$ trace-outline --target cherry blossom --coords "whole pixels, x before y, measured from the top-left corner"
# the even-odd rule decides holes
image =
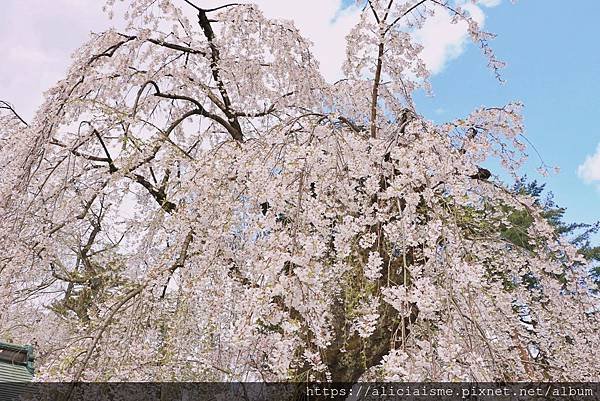
[[[23,121],[7,102],[0,109],[0,247],[0,338],[37,345],[40,380],[133,381],[325,380],[346,381],[374,378],[390,380],[541,380],[586,381],[599,377],[595,354],[599,346],[597,301],[589,296],[585,267],[574,248],[556,234],[531,198],[511,191],[480,164],[495,157],[514,175],[526,156],[520,103],[483,107],[458,120],[436,125],[419,114],[412,99],[414,91],[428,88],[428,74],[411,32],[437,11],[447,9],[459,20],[467,22],[472,39],[482,48],[494,73],[503,65],[488,47],[490,38],[460,6],[448,1],[367,1],[360,21],[348,37],[344,79],[330,85],[321,77],[310,44],[289,21],[269,20],[253,5],[232,5],[207,10],[190,0],[129,0],[127,30],[96,33],[74,54],[73,63],[64,79],[46,93],[46,100],[30,123]],[[534,221],[526,234],[532,248],[515,245],[501,235],[512,210],[526,211]]]

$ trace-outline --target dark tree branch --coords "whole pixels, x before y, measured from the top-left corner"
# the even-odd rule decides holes
[[[184,0],[185,2],[200,12],[205,12],[205,13],[217,11],[224,8],[233,6],[237,6],[241,4],[238,3],[231,3],[210,9],[204,9],[202,8],[197,6],[190,1],[188,0]]]
[[[341,122],[349,126],[354,132],[359,133],[365,131],[365,128],[361,126],[361,127],[358,126],[354,123],[345,117],[341,116],[337,119]]]
[[[93,132],[94,134],[100,142],[103,149],[104,150],[109,168],[110,173],[113,173],[119,170],[115,167],[115,166],[112,158],[100,134],[95,128],[93,128]]]
[[[74,274],[69,272],[65,271],[66,275],[63,274],[56,271],[55,263],[50,261],[50,268],[52,276],[62,281],[74,284],[78,284],[82,285],[87,283],[89,279],[74,276]],[[60,263],[59,266],[63,267]]]
[[[161,298],[165,298],[167,288],[173,274],[176,270],[184,266],[185,261],[187,258],[189,247],[192,241],[193,241],[194,231],[190,230],[186,236],[184,240],[182,245],[182,249],[179,256],[173,265],[169,269],[169,275],[166,282],[163,287],[163,292],[162,290]]]
[[[385,30],[383,35],[385,36],[393,26],[403,18],[415,9],[424,3],[429,0],[421,0],[412,6],[401,15],[396,18]]]
[[[184,2],[185,2],[200,12],[201,11],[203,11],[203,9],[197,6],[188,0],[184,0]]]
[[[109,159],[105,157],[102,157],[91,155],[84,153],[77,151],[79,150],[69,148],[66,144],[62,143],[53,137],[50,142],[51,145],[53,145],[61,147],[69,150],[73,155],[84,158],[91,161],[102,162],[108,163]]]
[[[16,111],[12,105],[5,101],[1,100],[0,101],[0,109],[4,109],[8,110],[16,117],[26,126],[28,127],[29,125]]]
[[[185,53],[202,55],[203,56],[207,56],[207,53],[203,52],[203,51],[192,48],[191,47],[173,43],[162,40],[152,38],[148,38],[146,41],[160,46],[174,50],[180,51]],[[134,35],[127,35],[120,33],[119,35],[125,38],[132,40],[138,39],[138,37]]]
[[[211,58],[210,66],[213,78],[221,95],[225,108],[224,112],[231,123],[231,125],[239,134],[233,137],[238,141],[243,141],[243,133],[237,117],[235,113],[232,109],[231,101],[222,79],[219,65],[220,61],[220,52],[214,41],[215,35],[209,20],[206,15],[206,11],[198,8],[198,22],[208,42],[211,52],[210,58]]]
[[[368,0],[368,4],[372,12],[377,23],[380,24],[380,19],[374,8],[373,4],[372,4],[371,0]]]
[[[137,38],[134,36],[128,36],[123,40],[109,47],[104,51],[91,57],[87,64],[87,65],[91,65],[93,63],[97,60],[104,57],[112,57],[116,51],[117,50],[123,45]]]
[[[378,48],[377,63],[374,80],[372,92],[371,107],[371,120],[370,133],[372,138],[376,138],[377,134],[377,126],[376,122],[377,116],[377,106],[381,76],[382,72],[384,49],[384,45],[383,41],[379,43]]]
[[[238,6],[241,4],[237,3],[232,3],[228,4],[217,7],[210,9],[205,9],[204,11],[208,13],[208,12],[212,12],[228,7],[234,6]]]
[[[168,174],[164,177],[160,187],[158,189],[142,176],[138,174],[128,174],[154,158],[154,156],[145,159],[137,165],[130,169],[126,170],[126,175],[132,178],[146,188],[150,194],[165,212],[171,213],[177,208],[174,203],[167,200],[166,189]],[[83,157],[92,161],[104,162],[108,164],[110,175],[120,170],[116,167],[105,144],[97,130],[93,129],[94,134],[99,140],[106,154],[106,157],[100,157],[84,154],[74,149],[69,149],[69,151],[77,156]],[[192,114],[188,113],[181,117],[163,133],[168,139],[168,135],[179,123]],[[84,211],[75,218],[82,219],[90,208],[96,198],[95,194],[84,206]],[[67,149],[67,146],[53,139],[50,143]]]
[[[224,127],[235,140],[241,142],[243,141],[243,136],[239,124],[236,126],[217,114],[212,113],[206,110],[202,104],[197,100],[189,96],[173,94],[162,93],[156,82],[152,81],[147,81],[140,89],[134,105],[133,113],[135,114],[138,104],[139,99],[144,88],[148,85],[154,86],[155,91],[154,96],[174,100],[184,100],[192,103],[198,108],[188,112],[174,122],[164,133],[168,137],[171,131],[179,125],[185,119],[193,115],[200,115],[209,118]]]
[[[170,177],[171,171],[170,169],[166,169],[166,170],[160,185],[159,190],[164,191],[162,192],[166,191],[166,188]]]
[[[245,287],[250,288],[260,288],[257,284],[253,282],[243,275],[238,266],[232,258],[230,261],[231,265],[228,272],[228,276],[239,283]]]
[[[157,188],[148,181],[147,182],[146,178],[139,174],[134,174],[130,176],[137,182],[143,186],[155,199],[164,211],[171,213],[176,209],[176,205],[172,202],[168,200],[165,190],[162,188]]]
[[[196,54],[204,56],[206,56],[206,53],[202,51],[186,46],[171,43],[160,40],[149,38],[151,39],[147,39],[147,41],[160,46],[190,54]]]
[[[255,117],[260,117],[265,116],[274,112],[275,111],[275,107],[276,106],[272,105],[265,110],[266,111],[254,113],[239,112],[235,112],[234,114],[239,117],[246,117],[250,118]]]

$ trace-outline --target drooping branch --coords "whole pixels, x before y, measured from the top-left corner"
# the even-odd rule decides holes
[[[108,315],[104,320],[93,338],[92,342],[86,351],[84,358],[79,368],[74,375],[72,380],[73,384],[70,388],[65,399],[69,400],[76,383],[80,380],[92,356],[95,349],[103,334],[113,321],[115,316],[125,304],[138,295],[146,288],[146,285],[141,285],[129,291],[122,299],[112,306]]]
[[[0,100],[0,109],[4,109],[8,110],[22,123],[26,126],[30,125],[19,115],[11,104],[6,101]]]
[[[145,159],[143,161],[132,167],[125,169],[124,174],[133,179],[144,187],[161,207],[166,212],[171,213],[176,209],[176,205],[167,199],[166,188],[168,177],[168,173],[165,177],[159,188],[157,188],[148,181],[142,175],[132,172],[154,158],[154,154],[159,150],[155,148],[152,156]],[[94,128],[92,128],[94,134],[101,144],[106,156],[102,157],[91,155],[76,150],[81,144],[72,149],[54,138],[50,143],[57,146],[67,149],[76,156],[82,157],[87,160],[107,163],[109,167],[109,172],[111,175],[121,170],[115,164],[111,155],[99,132]],[[174,122],[166,131],[160,132],[168,138],[169,133],[186,118],[195,113],[188,113]],[[84,211],[76,217],[81,219],[87,212],[96,198],[94,195],[92,199],[85,204]],[[104,181],[103,188],[107,183],[109,181]]]
[[[129,36],[109,47],[102,52],[96,54],[90,58],[87,64],[89,66],[99,59],[105,57],[112,57],[116,51],[123,45],[137,38],[133,36]]]
[[[67,87],[62,89],[59,99],[59,105],[52,114],[54,114],[54,119],[49,116],[45,116],[44,127],[39,131],[47,134],[48,140],[56,125],[55,121],[60,119],[63,114],[65,107],[68,103],[76,89],[84,83],[86,77],[84,68],[81,74],[74,84],[67,89]],[[17,180],[22,184],[27,185],[32,174],[32,169],[36,162],[42,159],[45,152],[45,146],[37,142],[36,146],[31,147],[36,150],[32,152],[24,159],[22,166],[23,173]],[[134,39],[127,37],[126,38],[110,46],[103,51],[95,54],[87,60],[85,64],[88,68],[98,60],[105,57],[111,58],[115,52],[125,44]],[[42,135],[37,138],[43,138]]]

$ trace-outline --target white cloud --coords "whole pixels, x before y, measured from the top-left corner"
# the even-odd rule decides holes
[[[494,7],[498,6],[501,2],[501,0],[479,0],[478,3],[486,7]]]
[[[416,38],[424,47],[421,56],[430,71],[434,74],[440,73],[444,68],[447,62],[460,56],[463,52],[470,39],[467,33],[467,24],[463,20],[453,25],[451,22],[452,17],[449,11],[445,9],[438,9],[433,17],[427,20],[421,30],[417,33]],[[485,22],[485,16],[482,10],[475,5],[468,3],[463,5],[463,9],[469,12],[472,17],[482,28]]]
[[[109,20],[101,11],[102,1],[94,0],[3,0],[3,11],[0,15],[0,48],[7,49],[0,67],[0,99],[12,101],[23,116],[30,117],[41,102],[43,92],[63,76],[70,62],[70,55],[88,36],[91,31],[101,31],[118,22]],[[341,69],[345,56],[346,46],[345,37],[358,20],[361,9],[355,5],[342,9],[342,0],[241,0],[246,3],[250,2],[257,3],[267,17],[293,20],[301,32],[314,43],[313,51],[320,64],[321,70],[326,79],[333,81],[341,77]],[[418,36],[425,48],[422,56],[433,73],[440,73],[448,61],[457,57],[462,53],[468,40],[465,24],[450,24],[450,14],[440,10],[435,17],[429,20]],[[477,21],[483,24],[485,17],[481,9],[469,2],[462,7],[468,9]],[[223,0],[203,0],[201,4],[205,7],[224,4]],[[498,0],[481,0],[480,4],[487,6],[497,5]]]
[[[584,162],[580,165],[578,167],[577,171],[578,175],[584,182],[589,183],[596,181],[600,182],[600,144],[598,144],[595,154],[587,156]]]

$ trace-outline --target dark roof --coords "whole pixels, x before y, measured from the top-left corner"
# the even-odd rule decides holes
[[[34,365],[33,348],[28,345],[22,346],[0,342],[0,382],[18,382],[31,381],[34,373]]]

